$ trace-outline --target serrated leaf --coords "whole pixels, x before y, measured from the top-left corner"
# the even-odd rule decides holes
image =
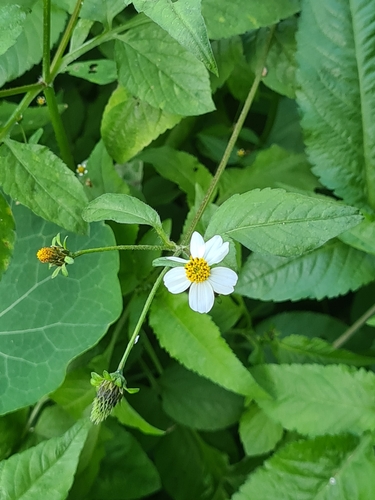
[[[218,329],[209,316],[197,314],[188,307],[186,294],[175,296],[165,292],[155,299],[151,308],[150,323],[162,347],[167,350],[169,354],[189,369],[225,388],[239,394],[253,397],[257,393],[261,398],[263,394],[246,369],[234,354],[221,336]]]
[[[78,77],[99,85],[105,85],[113,82],[117,80],[117,73],[116,64],[114,61],[105,59],[101,59],[97,60],[93,60],[80,62],[75,62],[67,67],[64,71],[73,76]]]
[[[24,207],[20,205],[13,207],[17,230],[17,239],[12,264],[0,283],[0,345],[1,359],[0,372],[7,374],[2,383],[2,396],[0,402],[0,413],[5,413],[33,403],[59,386],[64,379],[66,367],[71,360],[97,343],[120,313],[122,302],[117,275],[118,269],[118,257],[115,251],[79,257],[69,269],[69,278],[59,276],[53,280],[48,266],[39,262],[34,254],[39,248],[49,245],[60,228],[37,217]],[[111,229],[103,224],[91,225],[91,236],[86,237],[69,234],[68,247],[72,250],[113,245],[115,241]]]
[[[203,190],[207,190],[212,178],[212,176],[206,167],[199,162],[197,158],[185,152],[175,150],[167,146],[159,148],[151,148],[147,149],[140,154],[139,158],[144,161],[152,164],[157,172],[165,178],[177,184],[181,190],[188,194],[188,203],[193,205],[195,197],[195,185],[198,183]]]
[[[84,19],[88,19],[94,21],[99,21],[107,27],[111,26],[113,18],[127,6],[132,1],[128,0],[91,0],[83,3],[82,8],[80,13],[80,17]],[[75,5],[74,0],[73,0],[71,4]]]
[[[87,420],[78,422],[62,436],[45,441],[23,452],[14,455],[0,464],[0,495],[8,500],[17,500],[23,497],[29,500],[40,500],[47,491],[49,500],[62,500],[66,498],[73,481],[81,451],[86,439],[90,424]],[[17,475],[17,481],[13,480]]]
[[[295,256],[314,249],[324,244],[325,242],[359,223],[363,219],[355,208],[346,206],[334,201],[310,197],[277,189],[268,189],[260,190],[256,189],[241,195],[234,195],[219,207],[209,223],[206,233],[206,237],[210,237],[216,234],[228,236],[238,241],[251,250],[282,256]]]
[[[356,366],[363,366],[375,364],[375,357],[360,355],[344,349],[336,349],[329,343],[319,338],[308,338],[301,335],[289,335],[280,340],[276,338],[272,343],[273,352],[280,363],[314,363],[325,364],[346,364]]]
[[[300,441],[291,443],[282,448],[271,458],[265,462],[263,467],[256,470],[241,487],[238,493],[232,496],[232,500],[263,500],[267,499],[288,500],[302,499],[307,500],[366,500],[372,497],[375,487],[373,443],[371,435],[365,435],[361,439],[348,435],[318,437],[313,440]]]
[[[154,107],[170,113],[187,116],[204,114],[215,109],[211,96],[209,77],[207,70],[202,63],[186,50],[165,31],[153,22],[131,29],[126,34],[118,36],[115,46],[115,58],[118,65],[119,83],[131,93]]]
[[[281,301],[288,300],[298,300],[304,298],[315,298],[319,300],[325,297],[333,297],[344,294],[351,290],[355,290],[375,279],[375,257],[359,251],[335,240],[314,251],[296,258],[292,258],[255,254],[250,256],[239,274],[239,278],[235,291],[245,296],[265,300]]]
[[[7,51],[16,41],[18,37],[21,33],[26,19],[26,14],[19,5],[6,5],[0,7],[0,55]]]
[[[104,111],[101,127],[102,138],[109,153],[117,162],[123,163],[131,158],[161,134],[178,123],[181,119],[179,115],[174,115],[153,107],[143,101],[139,101],[132,96],[122,87],[118,87],[113,93]]]
[[[162,228],[160,217],[154,209],[137,198],[124,194],[113,194],[107,193],[93,200],[86,208],[83,213],[84,219],[89,222],[105,220],[113,220],[119,223],[126,224],[142,224],[149,225],[155,228]]]
[[[233,393],[228,391],[206,379],[199,376],[192,372],[187,370],[180,365],[176,365],[164,371],[159,381],[161,386],[161,395],[164,411],[176,421],[181,424],[194,429],[212,431],[222,429],[231,425],[238,421],[240,415],[243,407],[243,398]]]
[[[362,369],[356,370],[344,365],[332,365],[324,366],[303,364],[281,365],[257,365],[251,370],[255,378],[273,399],[264,399],[256,401],[269,417],[278,422],[285,428],[310,436],[348,432],[354,434],[361,434],[366,431],[375,429],[375,375]]]
[[[273,449],[283,436],[283,429],[281,425],[271,419],[253,402],[244,412],[239,422],[239,435],[247,456],[254,456],[267,453]]]
[[[134,0],[133,3],[138,12],[143,12],[156,23],[165,30],[184,47],[202,61],[208,69],[217,75],[217,67],[208,37],[204,20],[201,14],[201,0],[179,0],[177,3],[170,0],[159,0],[156,2],[150,2],[147,0]]]
[[[304,0],[297,39],[298,87],[297,97],[302,114],[302,124],[308,156],[313,166],[314,173],[319,176],[322,183],[331,189],[348,203],[363,207],[375,207],[375,160],[373,152],[375,144],[375,124],[373,118],[375,111],[372,87],[375,74],[375,60],[371,41],[375,35],[375,0],[361,0],[353,5],[349,2],[337,2],[333,0]]]
[[[129,403],[124,397],[120,402],[114,409],[112,413],[113,416],[116,417],[121,424],[137,429],[143,433],[148,435],[159,436],[164,435],[166,431],[158,428],[148,423]]]
[[[233,3],[226,0],[202,0],[202,10],[207,26],[210,39],[216,39],[227,38],[236,35],[242,34],[250,30],[272,25],[277,23],[281,20],[294,14],[300,10],[300,4],[299,0],[264,0],[260,2],[256,0],[237,0]]]
[[[63,227],[64,229],[81,233],[86,233],[88,228],[81,215],[82,210],[87,204],[87,199],[82,186],[74,174],[67,168],[65,164],[46,147],[34,144],[24,144],[8,139],[0,148],[0,157],[2,161],[2,167],[0,171],[0,184],[5,192],[13,198],[28,207],[40,216]]]
[[[42,59],[43,15],[43,0],[39,0],[32,6],[32,10],[28,13],[24,22],[22,32],[18,37],[15,44],[10,47],[5,53],[0,56],[0,88],[7,82],[21,75]],[[65,25],[66,13],[52,5],[51,10],[51,48],[57,40]]]
[[[7,202],[1,194],[0,191],[0,278],[7,269],[10,263],[11,258],[13,253],[15,238],[15,226],[12,212]]]
[[[354,227],[347,231],[339,235],[339,239],[345,243],[358,249],[371,254],[375,255],[375,221],[368,218],[365,218],[359,225]]]

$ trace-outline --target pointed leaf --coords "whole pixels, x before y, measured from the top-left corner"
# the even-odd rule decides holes
[[[62,500],[66,498],[73,481],[81,451],[85,442],[90,425],[87,420],[78,422],[62,436],[45,441],[36,446],[14,455],[10,458],[0,463],[0,495],[8,500],[17,500],[24,498],[30,500],[39,500],[44,497],[47,491],[49,500]]]
[[[14,244],[15,240],[15,226],[12,212],[7,202],[4,198],[0,192],[0,278],[7,269],[10,263],[10,260],[13,253]]]
[[[164,435],[166,431],[160,429],[148,423],[129,403],[124,397],[120,402],[114,409],[112,413],[113,416],[116,417],[121,424],[137,429],[143,433],[149,435],[159,436]]]
[[[327,366],[311,365],[276,365],[270,364],[253,367],[252,372],[264,389],[271,394],[272,399],[265,399],[256,401],[270,418],[281,423],[284,428],[311,436],[344,432],[355,434],[361,434],[366,431],[375,429],[375,402],[374,398],[375,384],[375,374],[362,369],[356,370],[344,365],[331,365]]]
[[[209,77],[207,70],[202,63],[186,50],[165,31],[156,24],[150,23],[131,29],[125,34],[118,36],[115,47],[115,58],[118,65],[119,82],[130,92],[152,106],[167,112],[186,116],[203,114],[213,110],[214,106],[211,96]]]
[[[186,294],[175,296],[165,292],[155,299],[151,308],[150,323],[162,347],[167,350],[169,354],[189,369],[225,388],[239,394],[254,397],[255,393],[262,397],[263,391],[259,391],[259,387],[252,378],[250,374],[234,354],[221,336],[218,329],[209,316],[197,314],[188,307]]]
[[[268,189],[260,190],[256,189],[241,195],[234,195],[219,207],[209,223],[206,233],[206,237],[210,237],[216,234],[225,235],[238,241],[251,250],[284,256],[295,256],[314,249],[322,245],[327,241],[360,222],[362,217],[355,208],[346,206],[336,202],[324,199],[310,197],[277,189]]]
[[[375,465],[372,437],[368,434],[359,439],[354,436],[346,435],[319,437],[313,440],[299,441],[291,443],[282,448],[271,458],[265,462],[263,467],[257,469],[241,487],[239,492],[232,496],[232,500],[263,500],[267,499],[288,500],[302,499],[307,500],[365,500],[371,498],[375,489],[375,476],[373,472]]]
[[[23,26],[25,22],[26,18],[26,14],[19,5],[5,5],[0,7],[0,55],[4,53],[10,47],[15,43],[18,37],[22,32]]]
[[[82,186],[74,174],[67,168],[65,164],[46,147],[35,144],[24,144],[8,139],[0,148],[0,157],[2,164],[0,171],[0,184],[6,193],[16,200],[30,208],[38,215],[68,230],[83,233],[87,233],[87,225],[82,218],[81,213],[83,209],[87,204],[87,199]]]
[[[296,300],[303,298],[315,298],[319,300],[325,297],[333,297],[344,294],[351,290],[355,290],[375,279],[375,257],[352,248],[339,241],[335,240],[314,251],[296,258],[289,258],[256,254],[250,256],[239,274],[239,278],[236,288],[236,292],[249,297],[275,301]]]
[[[39,248],[49,245],[60,228],[37,217],[24,206],[13,206],[17,230],[17,237],[12,264],[0,283],[0,373],[8,374],[2,380],[2,396],[0,400],[0,413],[5,413],[33,403],[59,386],[64,379],[66,368],[71,360],[97,343],[120,313],[122,301],[117,275],[118,269],[118,255],[114,252],[97,253],[77,259],[73,266],[69,266],[69,278],[59,276],[53,280],[48,266],[39,262],[34,254]],[[81,237],[70,233],[67,245],[71,250],[113,245],[114,239],[111,229],[103,224],[91,225],[91,237]]]
[[[375,0],[361,0],[354,2],[348,2],[332,0],[304,0],[297,39],[298,84],[300,89],[297,95],[302,114],[302,122],[308,154],[311,162],[314,166],[313,170],[320,178],[323,184],[331,189],[348,203],[363,207],[375,207],[375,157],[373,153],[375,145],[375,103],[373,97],[373,83],[375,75],[375,57],[372,41],[375,35]]]

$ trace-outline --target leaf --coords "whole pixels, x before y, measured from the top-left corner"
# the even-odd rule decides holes
[[[157,172],[165,178],[177,184],[188,196],[188,201],[190,205],[194,203],[195,195],[195,185],[198,183],[203,190],[207,190],[212,178],[212,176],[206,167],[199,162],[197,158],[185,152],[175,150],[166,146],[159,148],[149,148],[142,152],[138,157],[145,162],[152,164]]]
[[[80,62],[75,62],[67,67],[64,71],[73,76],[78,77],[99,85],[105,85],[113,82],[117,80],[117,71],[115,62],[108,59],[101,59],[97,60],[93,60]]]
[[[71,360],[97,343],[120,313],[122,302],[117,276],[118,268],[118,257],[116,252],[97,253],[79,258],[69,270],[69,278],[60,276],[52,281],[50,269],[35,258],[37,249],[51,244],[52,237],[58,232],[58,227],[37,217],[24,207],[20,205],[13,207],[17,230],[17,239],[12,264],[0,284],[1,303],[0,308],[0,372],[8,374],[2,380],[1,414],[29,405],[54,390],[63,382],[67,365]],[[115,244],[111,228],[102,224],[91,225],[91,237],[85,237],[69,234],[68,247],[72,249],[89,248]]]
[[[14,44],[21,33],[26,19],[26,14],[19,5],[5,5],[0,7],[0,55],[7,51]]]
[[[233,392],[252,397],[257,394],[261,397],[262,393],[246,369],[234,354],[221,336],[218,329],[209,316],[197,314],[188,307],[186,294],[175,296],[165,292],[155,299],[151,307],[150,324],[154,331],[160,344],[173,357],[190,370]]]
[[[112,413],[113,416],[116,417],[121,424],[137,429],[143,433],[148,435],[159,436],[164,435],[166,431],[160,429],[148,423],[129,403],[124,397],[120,404],[116,406]]]
[[[161,385],[161,395],[164,411],[176,421],[181,424],[194,429],[212,431],[222,429],[231,425],[237,422],[242,411],[243,405],[243,398],[233,393],[228,391],[206,379],[199,376],[177,364],[164,371],[159,381]]]
[[[170,113],[187,116],[204,114],[215,109],[211,96],[210,85],[208,73],[204,65],[185,49],[166,32],[156,24],[150,23],[131,29],[126,33],[118,36],[115,46],[115,57],[118,67],[119,83],[131,93],[154,107]]]
[[[330,365],[326,366],[312,365],[276,365],[257,365],[251,370],[255,378],[272,397],[272,399],[264,399],[256,401],[269,417],[278,422],[285,428],[310,436],[347,432],[359,435],[366,431],[375,429],[375,404],[373,396],[375,388],[375,375],[362,369],[356,370],[344,365]]]
[[[209,40],[207,34],[206,27],[201,12],[201,0],[180,0],[176,2],[169,0],[160,0],[151,3],[147,0],[134,0],[133,3],[138,12],[143,12],[166,31],[205,65],[207,69],[217,75],[218,71]]]
[[[202,11],[208,28],[209,38],[214,39],[228,38],[234,35],[238,35],[257,28],[277,24],[280,20],[290,16],[296,13],[300,10],[300,4],[299,0],[264,0],[260,2],[256,0],[237,0],[233,3],[226,0],[202,0]]]
[[[222,87],[232,72],[236,65],[242,58],[243,47],[241,39],[238,35],[230,38],[218,40],[212,42],[212,49],[218,68],[218,76],[211,74],[211,85],[213,93],[217,89]]]
[[[90,383],[90,371],[86,368],[79,368],[68,372],[62,385],[50,395],[51,400],[55,401],[59,406],[76,419],[80,418],[87,407],[88,409],[97,394],[94,388]]]
[[[144,224],[149,225],[155,228],[162,228],[160,218],[156,211],[148,205],[136,198],[125,194],[112,194],[108,193],[101,196],[92,201],[86,208],[83,213],[83,218],[89,222],[105,220],[113,220],[122,224]]]
[[[263,300],[283,301],[288,300],[298,300],[304,298],[315,298],[319,300],[325,297],[333,297],[344,294],[351,290],[355,290],[375,279],[375,258],[348,246],[341,242],[335,240],[314,251],[296,258],[289,258],[256,254],[250,256],[239,274],[239,278],[235,291],[242,295]]]
[[[43,18],[42,14],[43,10],[43,0],[39,0],[32,6],[32,10],[27,15],[23,25],[22,32],[17,38],[16,43],[9,48],[5,53],[0,56],[0,88],[7,82],[21,75],[33,66],[41,61],[42,57],[42,44],[43,30],[42,28]],[[51,48],[58,39],[65,25],[66,13],[52,5],[51,10]]]
[[[24,144],[8,139],[0,148],[0,157],[3,164],[0,173],[0,183],[5,192],[32,210],[38,215],[61,226],[65,229],[81,233],[86,233],[88,228],[81,215],[82,210],[87,204],[87,199],[82,187],[75,175],[67,168],[65,164],[46,147],[34,144]]]
[[[239,423],[239,433],[246,455],[251,456],[261,455],[273,450],[282,437],[283,433],[283,429],[280,424],[270,419],[255,403],[251,403],[249,407],[245,411],[242,416]]]
[[[256,189],[241,195],[234,195],[223,204],[216,212],[209,223],[206,233],[207,238],[216,234],[228,236],[238,241],[251,250],[261,252],[283,256],[295,256],[314,249],[322,245],[327,241],[360,222],[362,218],[355,209],[330,200],[310,197],[277,189],[268,189],[260,190]]]
[[[12,212],[7,202],[1,194],[0,191],[0,278],[7,269],[10,263],[11,258],[13,253],[15,238],[15,226]]]
[[[344,349],[336,349],[329,343],[319,338],[308,338],[301,335],[289,335],[280,340],[276,338],[272,343],[273,352],[280,363],[307,363],[332,364],[346,364],[356,366],[363,366],[375,364],[375,357],[360,355]]]
[[[80,13],[80,17],[84,19],[88,19],[94,21],[99,21],[107,27],[111,27],[113,18],[127,6],[130,2],[130,0],[91,0],[83,3],[82,8]],[[74,0],[73,0],[72,4],[75,4]]]
[[[373,154],[375,143],[375,124],[373,118],[375,111],[375,105],[373,97],[373,82],[375,74],[375,60],[371,41],[375,35],[375,0],[359,1],[353,5],[349,2],[337,2],[333,0],[304,0],[297,39],[298,87],[297,98],[302,114],[302,123],[308,155],[313,167],[314,173],[319,176],[322,183],[333,191],[347,203],[366,208],[375,208],[375,158]]]
[[[112,95],[104,111],[101,127],[101,131],[102,137],[108,152],[117,162],[124,163],[131,158],[161,134],[178,123],[181,119],[181,116],[174,115],[153,107],[145,102],[137,100],[133,97],[122,87],[118,87]]]
[[[338,499],[343,500],[370,499],[375,488],[375,480],[373,472],[375,464],[372,437],[368,434],[360,439],[350,435],[319,437],[315,439],[293,442],[280,449],[275,455],[265,462],[263,467],[257,469],[241,487],[238,493],[232,496],[232,500],[263,500],[268,499],[287,500],[329,500]]]
[[[343,233],[338,238],[345,243],[359,250],[375,255],[375,222],[368,217],[366,217],[360,224]]]
[[[62,500],[66,498],[73,481],[81,451],[85,442],[90,425],[88,420],[78,422],[62,436],[45,441],[25,451],[14,455],[0,464],[0,495],[8,500],[17,500],[23,497],[29,500],[40,500],[47,491],[49,500]],[[17,475],[17,481],[13,480]]]

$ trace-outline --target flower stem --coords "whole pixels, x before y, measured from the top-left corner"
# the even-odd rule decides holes
[[[359,328],[363,326],[369,318],[375,314],[375,303],[357,320],[339,337],[332,344],[335,349],[339,348],[351,338],[359,329]]]
[[[113,245],[115,246],[100,247],[80,250],[76,252],[71,253],[68,255],[74,259],[82,255],[101,252],[119,250],[161,250],[159,251],[168,250],[170,251],[175,250],[175,246],[171,246],[163,245],[165,246],[155,245]]]
[[[21,94],[36,90],[40,91],[43,89],[44,85],[42,82],[38,82],[33,84],[25,85],[8,89],[0,90],[0,98],[8,97],[9,96]]]
[[[252,104],[261,80],[269,49],[275,28],[273,25],[264,46],[264,50],[259,62],[259,65],[255,74],[255,78],[237,122],[234,127],[233,131],[217,170],[206,193],[188,230],[183,239],[182,244],[186,244],[190,240],[191,236],[203,213],[209,203],[221,177],[226,167],[231,154]]]
[[[25,110],[40,92],[40,86],[38,88],[27,93],[12,114],[8,119],[4,126],[0,130],[0,141],[4,140],[10,131],[14,124],[22,120],[22,115]]]
[[[51,0],[44,0],[43,3],[43,58],[42,63],[43,71],[42,69],[43,80],[48,83],[50,75],[50,32],[51,10]]]

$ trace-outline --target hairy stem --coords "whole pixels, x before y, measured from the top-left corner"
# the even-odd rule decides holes
[[[70,257],[74,259],[82,255],[93,253],[109,251],[120,250],[151,250],[170,251],[175,250],[175,246],[145,245],[113,245],[115,246],[100,247],[80,250],[74,253],[70,253]]]
[[[4,126],[0,130],[0,142],[4,140],[14,125],[16,123],[22,120],[22,116],[23,112],[27,109],[30,104],[36,97],[40,92],[40,91],[44,86],[42,83],[41,85],[27,93],[19,104],[16,109],[8,119]]]
[[[43,71],[42,69],[43,80],[48,83],[50,74],[50,31],[51,25],[50,27],[51,17],[51,0],[44,0],[43,5],[43,54],[42,63]]]

